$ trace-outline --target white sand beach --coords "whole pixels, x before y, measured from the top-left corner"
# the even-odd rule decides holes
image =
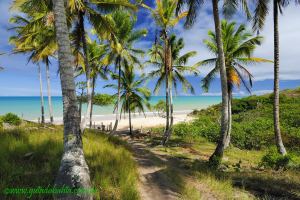
[[[146,116],[137,114],[132,114],[132,125],[134,129],[148,128],[150,127],[161,126],[165,125],[166,121],[166,119],[162,117],[159,117],[158,115],[151,112],[146,112]],[[105,127],[109,126],[110,124],[114,125],[115,119],[115,115],[111,114],[109,115],[97,115],[93,116],[93,126],[96,126],[105,125]],[[193,111],[189,110],[186,110],[184,111],[175,111],[174,114],[174,124],[182,122],[185,122],[189,121],[193,119],[193,117],[187,115]],[[118,125],[118,130],[126,130],[129,128],[129,124],[128,115],[122,115],[122,117]],[[54,118],[54,124],[58,125],[62,125],[63,123],[62,117],[58,118]],[[46,119],[46,122],[49,122],[49,119]],[[31,121],[37,122],[37,120],[33,120]]]

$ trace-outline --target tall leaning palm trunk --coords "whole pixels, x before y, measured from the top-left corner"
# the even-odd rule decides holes
[[[92,89],[91,98],[93,101],[95,94],[95,88],[97,76],[95,74],[92,79]],[[89,120],[90,120],[89,124],[89,128],[92,128],[92,119],[93,111],[94,105],[93,107],[93,102],[91,102],[91,109],[90,116]]]
[[[84,61],[86,74],[87,88],[87,109],[84,118],[81,123],[81,132],[83,133],[87,123],[87,122],[91,121],[89,119],[91,114],[92,106],[92,95],[91,76],[91,69],[89,65],[89,61],[87,49],[87,43],[85,34],[84,17],[84,13],[83,11],[79,11],[78,17],[81,35],[81,39],[84,56]]]
[[[119,114],[119,110],[121,98],[120,87],[121,89],[121,70],[122,72],[121,65],[121,59],[118,55],[118,58],[116,60],[116,65],[118,68],[118,83],[117,102],[116,106],[115,115],[116,117],[114,126],[112,131],[113,133],[117,130],[118,124],[120,118]]]
[[[170,85],[169,87],[170,83],[169,71],[171,67],[171,48],[169,44],[169,40],[166,29],[163,31],[164,41],[164,65],[165,75],[166,99],[166,126],[162,143],[165,146],[168,141],[169,137],[171,133],[170,132]]]
[[[279,36],[278,11],[278,0],[274,0],[273,3],[273,10],[274,30],[274,103],[273,107],[274,117],[274,127],[275,137],[277,148],[280,154],[284,155],[287,154],[286,150],[282,141],[281,133],[280,129],[279,110]]]
[[[40,84],[40,94],[41,102],[40,100],[41,104],[41,123],[43,124],[45,123],[45,119],[44,104],[43,89],[42,83],[42,79],[41,68],[39,64],[38,65],[39,80]]]
[[[228,129],[226,138],[225,147],[224,146],[225,150],[228,146],[229,147],[231,139],[232,122],[232,90],[233,89],[229,88],[231,86],[228,86]]]
[[[211,164],[216,164],[218,165],[222,158],[224,152],[226,141],[228,129],[228,89],[226,71],[225,60],[221,30],[221,26],[219,14],[218,4],[218,0],[212,0],[213,8],[213,12],[215,27],[216,39],[218,51],[218,63],[220,66],[220,76],[221,80],[222,96],[222,103],[221,124],[221,129],[220,138],[214,153],[211,156],[209,160]]]
[[[47,82],[47,86],[48,102],[49,110],[50,120],[51,125],[54,122],[53,115],[52,98],[51,95],[51,89],[50,78],[49,63],[50,62],[46,61],[46,70]]]
[[[79,188],[90,189],[91,183],[89,173],[89,169],[86,163],[83,151],[82,139],[80,129],[79,112],[77,106],[77,99],[75,91],[74,71],[70,43],[66,18],[66,13],[64,4],[64,0],[52,0],[54,7],[55,25],[57,42],[58,44],[58,55],[60,70],[60,75],[62,92],[63,102],[63,111],[64,133],[64,150],[58,174],[55,181],[56,186],[59,187],[67,186],[71,188]],[[92,196],[91,193],[84,193],[72,194],[64,194],[58,195],[58,199],[77,200],[92,200]]]
[[[129,126],[130,134],[133,138],[132,126],[131,117],[131,111],[130,104],[131,106],[130,99],[129,97],[127,101],[128,107],[129,121]]]
[[[120,84],[121,79],[120,81],[121,75],[121,65],[119,61],[119,56],[116,60],[116,65],[118,68],[118,85],[117,100],[115,112],[115,121],[114,126],[112,132],[113,133],[117,130],[119,119],[119,113],[120,101],[121,97],[120,92],[121,82]]]

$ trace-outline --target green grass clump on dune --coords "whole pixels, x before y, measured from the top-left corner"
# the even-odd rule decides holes
[[[273,99],[272,95],[265,95],[263,96],[252,96],[241,99],[234,99],[232,107],[233,118],[232,129],[232,136],[231,143],[236,147],[250,150],[252,149],[259,150],[270,146],[270,144],[274,144],[273,121]],[[281,126],[283,141],[288,150],[300,152],[300,89],[283,91],[280,96]],[[186,140],[187,141],[193,141],[199,137],[204,137],[213,142],[217,142],[219,137],[220,121],[220,105],[216,105],[200,111],[193,111],[196,118],[194,121],[187,123],[181,123],[174,126],[174,135]],[[162,128],[154,129],[157,132],[161,132]]]
[[[53,127],[44,128],[30,123],[17,129],[0,131],[0,199],[24,199],[24,196],[2,196],[4,188],[29,188],[41,186],[42,187],[53,186],[54,181],[59,167],[63,146],[63,132],[61,127]],[[138,199],[138,193],[136,189],[137,175],[135,163],[131,156],[130,152],[124,147],[122,142],[117,142],[117,138],[109,138],[104,134],[92,132],[87,132],[83,137],[84,148],[86,159],[90,169],[92,184],[98,190],[94,197],[97,199],[133,200]],[[33,196],[32,199],[52,199],[52,196],[43,195]]]
[[[168,144],[168,148],[155,147],[161,151],[172,157],[179,159],[182,163],[177,166],[184,166],[192,176],[197,178],[201,187],[200,192],[204,199],[209,197],[204,194],[209,193],[217,199],[299,199],[300,197],[300,147],[300,88],[295,90],[287,90],[283,91],[280,98],[281,102],[281,128],[284,143],[288,151],[288,156],[282,156],[277,153],[275,145],[273,129],[273,114],[272,95],[256,96],[251,96],[246,98],[233,100],[232,146],[225,151],[221,167],[217,170],[211,169],[208,165],[207,161],[214,151],[220,134],[220,105],[216,105],[204,110],[194,112],[195,119],[191,122],[178,124],[174,126],[174,131],[171,139]],[[160,144],[163,127],[152,128],[153,134],[148,140],[151,145]]]
[[[196,142],[190,144],[185,142],[176,136],[170,140],[168,149],[159,145],[154,147],[155,150],[177,161],[176,167],[186,171],[190,176],[195,178],[197,182],[196,189],[198,189],[191,194],[200,193],[202,199],[207,199],[211,198],[223,200],[232,199],[300,199],[300,171],[294,168],[276,170],[266,167],[259,167],[262,159],[269,150],[244,150],[234,147],[229,148],[225,151],[221,167],[217,170],[210,167],[207,162],[210,156],[214,151],[216,147],[214,143],[206,141],[207,139],[199,137]],[[159,137],[153,136],[148,140],[153,144],[158,144]],[[188,182],[184,184],[188,186]],[[187,188],[192,190],[192,187]]]
[[[87,162],[89,166],[93,184],[99,191],[98,195],[96,197],[102,200],[102,199],[113,200],[113,199],[120,200],[133,200],[138,199],[138,193],[136,189],[137,178],[138,176],[137,171],[136,164],[132,157],[130,152],[126,148],[125,144],[117,138],[113,137],[108,137],[102,134],[96,133],[91,132],[84,136],[83,141],[85,145],[84,148]]]

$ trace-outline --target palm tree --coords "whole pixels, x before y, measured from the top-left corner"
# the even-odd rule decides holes
[[[51,12],[51,6],[45,2],[40,2],[39,4],[42,9],[36,10],[34,13],[33,10],[28,8],[28,5],[23,6],[19,6],[18,10],[26,14],[26,18],[19,15],[15,16],[10,19],[11,23],[14,23],[16,26],[12,28],[16,31],[17,35],[10,38],[11,43],[13,43],[16,47],[13,53],[24,53],[31,52],[29,59],[35,63],[42,61],[46,66],[47,87],[49,110],[50,122],[53,123],[53,111],[51,93],[50,74],[49,69],[50,61],[50,57],[54,55],[57,49],[54,30],[54,24],[53,12]],[[42,114],[42,123],[44,121],[44,114]],[[42,113],[45,111],[42,107]],[[13,5],[17,4],[16,0]],[[41,83],[41,77],[40,79],[40,85]],[[40,68],[39,71],[40,74]]]
[[[41,123],[44,124],[45,122],[45,117],[44,106],[44,102],[43,89],[42,85],[43,85],[42,79],[41,68],[39,63],[37,63],[38,69],[39,78],[40,86],[40,94],[41,102],[40,100],[41,104]]]
[[[232,102],[232,94],[234,86],[239,88],[241,84],[246,88],[249,93],[251,93],[252,81],[252,74],[246,69],[245,65],[251,64],[255,64],[265,62],[273,62],[266,59],[256,57],[252,57],[252,55],[257,46],[261,44],[263,37],[259,36],[253,36],[252,32],[247,32],[245,25],[241,25],[236,28],[236,23],[234,22],[228,23],[225,19],[222,22],[222,37],[224,42],[223,46],[226,63],[227,81],[229,104],[228,108],[229,118],[229,124],[227,138],[225,148],[229,146],[231,134],[232,114],[231,110]],[[216,57],[204,60],[199,63],[199,65],[204,65],[212,66],[213,68],[202,81],[202,88],[206,91],[208,91],[210,84],[220,70],[219,65],[217,65],[218,55],[216,40],[216,34],[212,31],[208,31],[209,39],[203,41],[206,46]],[[246,78],[249,82],[247,83]]]
[[[176,94],[177,92],[177,87],[179,82],[185,92],[189,91],[194,94],[194,88],[189,82],[184,75],[188,73],[198,75],[199,71],[197,70],[196,65],[192,66],[186,66],[190,58],[196,55],[195,51],[188,52],[183,55],[180,55],[180,51],[184,49],[184,43],[182,38],[177,40],[175,35],[171,35],[168,43],[170,44],[172,52],[171,51],[172,59],[172,65],[169,71],[169,76],[168,74],[170,84],[170,88],[169,92],[170,96],[170,129],[172,131],[173,119],[173,91],[172,87],[174,87]],[[164,48],[160,45],[153,45],[152,49],[149,50],[149,53],[151,60],[146,62],[157,67],[149,73],[148,78],[150,79],[157,78],[157,81],[154,90],[155,93],[158,93],[166,77],[165,72],[164,63],[165,63],[163,54]],[[170,137],[171,131],[164,137],[163,144],[167,143]]]
[[[44,103],[42,87],[42,78],[40,66],[39,62],[41,61],[45,63],[46,65],[47,78],[49,110],[51,124],[53,121],[53,115],[51,99],[50,88],[49,62],[49,57],[53,55],[57,49],[55,39],[53,36],[54,30],[53,26],[47,26],[43,24],[39,24],[35,22],[36,18],[29,13],[27,17],[15,16],[10,19],[10,21],[17,25],[13,28],[16,32],[16,35],[10,38],[10,42],[15,45],[14,53],[30,53],[28,60],[34,62],[32,63],[37,63],[40,83],[41,108],[41,122],[45,124],[44,107]]]
[[[66,12],[64,4],[64,0],[53,0],[55,21],[56,36],[58,47],[58,56],[60,68],[60,74],[63,102],[64,140],[64,150],[58,175],[56,178],[56,186],[60,187],[67,186],[71,188],[78,188],[91,189],[91,184],[89,170],[85,160],[83,149],[80,127],[79,114],[75,89],[73,57],[72,57],[66,17]],[[81,192],[77,194],[67,194],[60,196],[60,198],[67,199],[77,199],[92,200],[93,196],[89,193],[82,194]]]
[[[134,26],[136,22],[136,18],[132,17],[129,12],[123,11],[117,11],[112,14],[113,21],[114,23],[114,27],[118,27],[117,28],[114,33],[116,38],[119,42],[115,44],[115,43],[112,44],[109,52],[106,58],[106,64],[110,63],[114,63],[116,71],[118,71],[118,77],[121,78],[120,73],[121,75],[122,67],[125,68],[131,65],[141,68],[142,66],[138,58],[144,56],[144,51],[140,49],[134,48],[134,44],[148,33],[146,29],[140,29],[134,30]],[[121,96],[120,91],[120,80],[117,81],[119,86],[118,92],[117,105],[115,109],[116,117],[115,123],[113,128],[113,132],[117,130],[119,119],[119,104]]]
[[[282,15],[283,11],[282,8],[288,6],[291,0],[277,0],[269,1],[257,0],[256,3],[255,12],[253,22],[253,29],[258,31],[262,29],[264,25],[265,21],[267,15],[271,9],[272,1],[273,3],[273,15],[274,37],[274,100],[273,105],[274,121],[274,128],[275,140],[277,147],[279,153],[283,155],[288,154],[284,146],[281,135],[280,124],[280,120],[279,95],[280,91],[279,86],[279,60],[280,56],[279,47],[279,25],[278,21],[279,15],[279,11]],[[295,4],[300,4],[300,0],[295,0]]]
[[[86,82],[82,81],[76,83],[76,87],[80,90],[78,91],[79,95],[79,112],[80,120],[81,122],[82,107],[83,99],[85,95],[85,92],[84,92],[86,89]]]
[[[220,138],[217,146],[214,152],[211,156],[209,160],[211,165],[215,165],[218,166],[223,156],[223,154],[226,144],[229,125],[229,119],[228,106],[229,108],[228,99],[229,99],[228,95],[227,76],[223,46],[223,41],[221,31],[221,27],[219,5],[219,0],[212,0],[212,6],[214,22],[215,27],[216,41],[218,53],[218,64],[220,67],[220,73],[222,96],[222,100],[221,123],[221,127]],[[197,14],[201,7],[204,2],[203,0],[179,0],[176,8],[177,14],[181,12],[182,7],[186,4],[188,5],[188,10],[187,19],[185,23],[185,27],[190,27],[195,21]],[[241,4],[249,19],[250,15],[249,10],[247,4],[247,0],[228,0],[223,2],[223,13],[229,17],[237,8],[239,4]]]
[[[84,131],[86,123],[91,115],[92,105],[92,101],[91,70],[92,70],[89,65],[86,30],[85,29],[85,19],[87,19],[97,33],[103,37],[110,39],[110,37],[115,37],[114,35],[115,27],[113,27],[111,18],[103,14],[122,7],[127,8],[132,10],[136,10],[136,6],[132,5],[129,0],[118,0],[118,2],[109,0],[98,0],[94,1],[76,0],[69,0],[69,7],[71,14],[71,16],[75,16],[76,20],[75,27],[73,31],[75,40],[74,40],[76,51],[78,51],[82,48],[83,53],[84,57],[84,61],[86,68],[87,94],[88,102],[87,111],[84,118],[81,123],[81,130]]]
[[[180,15],[176,16],[176,7],[179,0],[156,0],[156,7],[157,8],[153,9],[146,5],[142,4],[142,6],[150,10],[155,21],[157,26],[160,28],[160,37],[162,41],[163,45],[164,66],[165,76],[166,98],[166,126],[164,135],[163,144],[167,141],[167,139],[171,133],[172,129],[170,128],[173,124],[170,124],[170,110],[173,110],[170,107],[170,98],[169,98],[171,90],[170,84],[169,84],[171,80],[169,75],[171,70],[172,64],[172,51],[170,42],[169,34],[172,28],[178,24],[182,18],[184,18],[187,14],[187,12],[182,12]]]
[[[107,45],[102,44],[102,45],[97,44],[97,42],[96,41],[92,42],[89,41],[88,44],[89,64],[90,62],[91,74],[92,81],[91,84],[92,88],[92,92],[91,96],[93,101],[95,95],[95,91],[96,81],[99,76],[102,79],[107,80],[107,73],[109,72],[107,67],[106,66],[103,62],[103,60],[107,53],[108,49]],[[89,126],[91,129],[92,125],[93,105],[93,104],[92,102],[90,116],[90,121]]]
[[[144,112],[146,107],[149,109],[150,107],[149,101],[151,93],[149,89],[143,86],[146,80],[146,79],[143,75],[140,77],[136,77],[133,68],[134,70],[133,66],[128,66],[128,67],[121,71],[121,75],[120,79],[118,76],[120,75],[113,75],[114,79],[116,79],[120,80],[120,92],[121,96],[120,101],[120,116],[124,113],[128,113],[129,119],[129,125],[130,135],[133,136],[132,128],[131,117],[132,112],[137,112],[145,114]],[[114,84],[110,85],[105,86],[110,87],[119,90],[119,84]],[[114,96],[118,97],[118,91]],[[118,101],[115,105],[116,108],[118,105]]]
[[[95,93],[95,89],[96,81],[99,75],[102,79],[108,80],[107,79],[108,68],[105,66],[109,64],[108,63],[104,63],[104,59],[108,52],[108,45],[103,44],[99,44],[95,41],[91,41],[89,38],[87,41],[87,50],[89,61],[88,59],[90,69],[91,69],[90,75],[92,80],[91,81],[91,91],[92,89],[91,97],[93,100]],[[83,62],[83,55],[79,53],[77,56],[77,64],[81,66],[77,68],[77,74],[80,75],[85,73],[86,69],[85,62]],[[93,104],[92,102],[91,106],[91,110],[89,118],[90,119],[89,124],[90,129],[92,125]],[[81,98],[80,105],[80,114],[81,112],[82,100]],[[82,86],[84,85],[80,84],[78,85],[81,86],[81,90],[83,90]],[[85,84],[86,88],[87,84]],[[82,91],[81,94],[83,94]]]

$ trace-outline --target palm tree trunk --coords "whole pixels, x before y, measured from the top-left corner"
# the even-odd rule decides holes
[[[226,150],[227,146],[228,148],[231,140],[232,120],[232,91],[229,87],[228,96],[228,131],[225,145],[224,149],[225,148]]]
[[[40,84],[40,90],[41,106],[41,123],[44,124],[45,122],[44,106],[44,99],[43,94],[42,79],[41,68],[39,64],[38,65],[39,80]]]
[[[92,79],[92,90],[91,99],[93,100],[95,94],[95,90],[96,78],[96,74]],[[93,108],[93,103],[92,101],[91,108],[90,117],[90,121],[89,128],[92,128],[92,122]]]
[[[47,60],[46,65],[46,69],[47,81],[47,85],[48,101],[49,108],[50,122],[52,124],[54,122],[53,115],[52,98],[51,95],[51,91],[50,76],[49,67],[49,63]]]
[[[116,117],[114,127],[112,133],[113,133],[117,130],[119,119],[119,110],[120,104],[119,106],[121,99],[120,91],[121,83],[121,64],[119,56],[116,61],[116,63],[118,67],[118,96],[116,108]]]
[[[83,93],[84,95],[83,88],[80,96],[79,105],[79,116],[81,122],[82,109],[82,105]]]
[[[165,83],[166,89],[166,126],[162,143],[164,145],[166,145],[168,139],[170,128],[170,110],[169,87],[169,76],[170,62],[170,58],[171,60],[168,50],[169,52],[169,40],[166,31],[164,33],[164,44],[165,42],[164,53],[165,58],[164,61],[165,73],[165,77],[166,85]]]
[[[169,84],[168,79],[166,74],[166,126],[164,136],[163,144],[165,145],[167,141],[166,142],[169,130],[170,122],[170,111],[169,96]]]
[[[223,46],[221,31],[221,25],[219,15],[218,4],[218,0],[212,0],[213,8],[213,12],[215,25],[216,39],[218,50],[218,63],[220,66],[220,76],[221,80],[222,96],[222,103],[221,124],[221,129],[220,138],[214,153],[211,156],[209,160],[211,165],[219,165],[223,156],[227,135],[228,129],[228,92],[227,81],[226,70],[224,53]]]
[[[87,44],[85,34],[84,18],[84,14],[81,10],[79,13],[79,22],[81,33],[81,37],[82,45],[84,56],[84,61],[86,69],[86,73],[87,89],[87,110],[84,118],[81,123],[81,132],[83,133],[90,116],[92,104],[92,100],[91,77],[91,69],[89,65],[89,61],[87,49]]]
[[[64,4],[64,0],[53,0],[53,8],[55,19],[56,38],[58,43],[58,55],[63,102],[63,111],[64,133],[64,148],[59,170],[55,182],[55,187],[68,187],[76,189],[81,188],[86,190],[91,188],[91,184],[89,170],[85,160],[83,149],[82,139],[80,129],[79,113],[77,105],[77,99],[75,90],[74,69],[73,62],[74,60],[71,51],[68,28],[67,26],[66,13]],[[72,200],[92,200],[93,198],[91,193],[70,193],[66,194],[57,194],[56,199]]]
[[[169,140],[171,136],[173,129],[174,118],[173,115],[173,100],[172,89],[172,85],[170,82],[169,87],[169,96],[170,106],[169,104],[170,108],[170,121],[169,130],[167,134],[166,138],[164,142],[164,144],[168,144],[167,143]]]
[[[133,136],[132,130],[131,117],[131,112],[130,105],[130,101],[129,100],[127,101],[128,105],[129,119],[129,123],[130,135]]]
[[[275,139],[277,147],[279,153],[283,155],[287,154],[287,153],[282,140],[280,128],[279,99],[279,35],[278,14],[278,0],[274,0],[273,3],[273,7],[274,32],[274,103],[273,107],[274,117],[274,125]]]

